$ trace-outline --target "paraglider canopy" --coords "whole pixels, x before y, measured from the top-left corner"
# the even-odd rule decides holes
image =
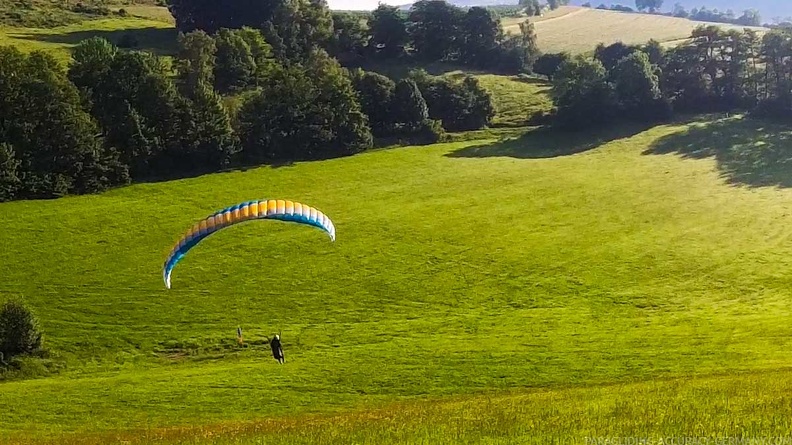
[[[171,274],[173,269],[186,253],[206,237],[224,228],[250,220],[272,219],[309,225],[316,227],[328,233],[332,241],[335,241],[335,228],[331,220],[320,211],[314,208],[300,203],[287,200],[264,200],[262,201],[251,201],[238,204],[216,212],[196,224],[182,236],[172,249],[163,266],[163,278],[167,288],[171,289]]]

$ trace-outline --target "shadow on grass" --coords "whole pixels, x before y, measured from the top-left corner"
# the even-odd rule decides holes
[[[155,172],[151,172],[145,175],[135,178],[132,183],[121,187],[136,184],[154,184],[187,179],[194,179],[206,176],[222,174],[244,173],[253,170],[266,168],[275,169],[292,168],[304,163],[333,160],[356,156],[359,152],[349,154],[326,154],[311,156],[306,156],[291,158],[252,160],[237,160],[227,167],[215,170],[207,169],[185,170],[181,170],[178,165],[169,164]]]
[[[599,147],[611,141],[630,137],[648,129],[649,125],[625,124],[594,131],[571,132],[549,127],[540,127],[523,134],[515,138],[505,139],[493,144],[468,147],[455,151],[446,155],[447,157],[462,158],[507,157],[522,159],[541,159],[572,155],[585,152]]]
[[[176,50],[178,31],[174,28],[165,28],[148,27],[133,29],[123,29],[108,31],[95,30],[79,31],[57,34],[17,33],[14,38],[60,44],[75,45],[84,40],[94,37],[104,38],[116,45],[138,50],[146,50],[159,55],[174,55]]]
[[[787,126],[763,120],[743,117],[735,117],[714,121],[693,123],[686,131],[669,135],[658,140],[643,154],[648,155],[677,154],[684,158],[695,159],[715,158],[722,177],[730,184],[752,187],[764,187],[769,186],[792,187],[792,129]]]

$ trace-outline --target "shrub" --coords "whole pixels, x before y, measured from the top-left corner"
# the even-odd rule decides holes
[[[418,86],[429,108],[429,118],[440,120],[445,130],[454,132],[476,130],[483,128],[489,125],[495,115],[495,110],[491,94],[481,86],[477,79],[467,75],[461,83],[445,77],[431,76],[423,70],[410,71],[409,76]]]
[[[72,12],[80,14],[95,15],[107,16],[111,14],[111,10],[107,7],[103,6],[87,5],[79,2],[71,7]]]
[[[570,59],[570,55],[566,53],[547,53],[549,54],[544,54],[538,58],[533,67],[533,71],[537,74],[546,76],[551,80],[563,62]]]
[[[442,141],[447,136],[440,120],[427,119],[421,126],[416,135],[416,144],[420,145],[425,144],[433,144]]]
[[[0,309],[0,351],[6,360],[17,355],[30,354],[37,352],[41,347],[42,336],[38,329],[38,323],[33,314],[26,306],[17,301],[7,301]]]

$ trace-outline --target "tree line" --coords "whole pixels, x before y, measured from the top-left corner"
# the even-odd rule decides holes
[[[619,4],[609,5],[602,3],[595,9],[618,11],[631,13],[637,11],[689,19],[690,20],[733,24],[743,26],[762,26],[761,17],[758,11],[754,9],[748,9],[743,11],[741,15],[737,15],[733,10],[720,11],[716,8],[710,9],[704,6],[700,8],[692,8],[689,12],[681,3],[676,3],[671,11],[666,13],[660,13],[659,11],[663,4],[663,0],[635,0],[635,10],[631,7]],[[592,3],[586,2],[581,6],[592,8]]]
[[[540,16],[549,10],[551,11],[568,4],[570,0],[547,0],[544,4],[537,0],[519,0],[518,4],[522,9],[523,13],[529,16]]]
[[[724,112],[734,110],[747,110],[756,115],[775,118],[789,118],[792,113],[792,30],[773,30],[762,36],[750,29],[727,31],[715,26],[702,26],[693,31],[690,42],[666,51],[656,42],[640,45],[626,45],[619,43],[608,46],[600,45],[593,56],[546,55],[537,62],[537,71],[543,71],[552,77],[556,124],[568,127],[581,128],[609,121],[628,119],[649,122],[665,119],[675,113]]]
[[[301,58],[312,48],[318,46],[343,62],[388,59],[411,57],[423,62],[452,62],[477,67],[516,73],[530,67],[538,52],[533,25],[526,21],[522,26],[519,34],[509,35],[503,31],[498,15],[492,9],[483,7],[461,8],[442,0],[421,0],[413,4],[408,12],[383,4],[370,13],[331,12],[324,0],[232,0],[221,3],[201,0],[171,0],[170,10],[181,33],[202,30],[211,34],[222,28],[234,29],[248,27],[261,30],[279,58]]]
[[[744,26],[761,26],[761,17],[758,11],[754,9],[745,10],[742,14],[738,16],[732,10],[720,11],[717,9],[709,9],[705,7],[698,8],[694,8],[688,11],[680,4],[676,4],[671,14],[676,17],[687,18],[691,20],[713,22],[734,24]]]
[[[472,77],[457,81],[416,72],[398,82],[371,72],[347,69],[320,47],[312,47],[299,59],[280,59],[261,31],[245,27],[233,30],[222,28],[212,35],[199,30],[180,35],[174,63],[150,53],[121,50],[103,38],[84,39],[75,49],[68,69],[42,51],[24,54],[12,46],[0,47],[0,200],[48,198],[101,191],[119,185],[151,178],[166,179],[217,171],[234,165],[254,165],[277,160],[313,159],[354,154],[372,147],[375,136],[413,143],[430,143],[439,140],[446,130],[458,131],[482,128],[490,123],[494,113],[491,95]]]

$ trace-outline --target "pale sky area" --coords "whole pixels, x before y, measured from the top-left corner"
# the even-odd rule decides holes
[[[379,0],[327,0],[330,8],[336,10],[372,10],[378,7]],[[410,0],[383,0],[382,3],[383,3],[397,6],[413,2]]]

